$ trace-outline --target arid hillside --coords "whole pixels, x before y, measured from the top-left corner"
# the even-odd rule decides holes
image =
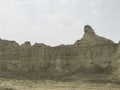
[[[90,79],[90,78],[99,80],[103,79],[114,78],[114,76],[118,78],[119,78],[120,69],[119,65],[120,59],[120,43],[115,43],[112,41],[96,34],[94,30],[91,26],[87,25],[84,28],[84,33],[83,37],[79,40],[77,40],[74,44],[70,45],[62,45],[54,47],[48,46],[41,43],[36,43],[33,45],[30,44],[30,42],[25,42],[24,44],[20,45],[14,41],[10,41],[1,39],[0,42],[0,77],[11,78],[15,78],[20,79],[24,78],[31,79],[50,79],[55,80],[53,79],[67,80],[74,79],[72,80],[81,79],[81,77],[84,77]],[[98,78],[95,77],[100,77]]]

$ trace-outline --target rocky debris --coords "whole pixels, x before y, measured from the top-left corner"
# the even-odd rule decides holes
[[[119,44],[115,44],[114,42],[110,40],[100,36],[96,34],[94,30],[91,26],[87,25],[84,28],[84,33],[83,37],[79,40],[76,41],[75,44],[71,45],[62,45],[55,47],[53,47],[47,46],[41,43],[35,43],[33,46],[29,43],[31,42],[25,42],[24,44],[20,45],[18,44],[14,41],[0,40],[0,70],[2,73],[6,73],[4,75],[5,77],[7,71],[8,72],[11,74],[15,74],[15,75],[19,73],[19,75],[24,75],[22,76],[30,77],[30,76],[34,77],[38,76],[39,78],[45,76],[43,77],[48,77],[50,76],[54,78],[56,76],[63,76],[67,74],[75,74],[72,72],[76,72],[81,73],[81,72],[92,73],[96,73],[96,71],[104,70],[108,70],[108,68],[111,68],[115,66],[116,59],[119,59],[120,52],[119,48],[120,46]]]
[[[0,87],[0,90],[17,90],[17,89],[4,87]]]

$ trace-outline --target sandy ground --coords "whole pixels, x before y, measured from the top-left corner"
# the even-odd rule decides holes
[[[51,80],[43,81],[37,81],[21,80],[11,80],[1,79],[0,82],[0,90],[120,90],[120,85],[111,84],[111,83],[104,84],[88,83],[84,83],[79,81],[73,82],[66,82],[50,81]]]

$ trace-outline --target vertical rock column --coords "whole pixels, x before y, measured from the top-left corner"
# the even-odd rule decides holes
[[[20,71],[25,72],[26,72],[30,71],[31,65],[31,46],[30,42],[26,42],[20,46],[19,49],[19,61],[21,62],[18,67]]]

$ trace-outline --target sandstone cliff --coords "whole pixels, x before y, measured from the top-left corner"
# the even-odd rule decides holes
[[[83,37],[79,40],[78,40],[72,45],[62,45],[55,47],[53,47],[47,46],[41,43],[35,43],[33,46],[29,43],[31,42],[25,42],[24,44],[20,45],[14,41],[0,40],[0,70],[1,76],[6,76],[6,73],[8,76],[13,75],[31,77],[36,77],[36,76],[40,78],[43,77],[50,77],[54,78],[56,75],[56,77],[68,75],[72,75],[76,73],[98,73],[112,72],[113,68],[117,66],[116,65],[115,63],[120,61],[120,44],[117,44],[110,40],[100,36],[96,34],[94,30],[91,26],[87,25],[84,28],[84,33]]]

